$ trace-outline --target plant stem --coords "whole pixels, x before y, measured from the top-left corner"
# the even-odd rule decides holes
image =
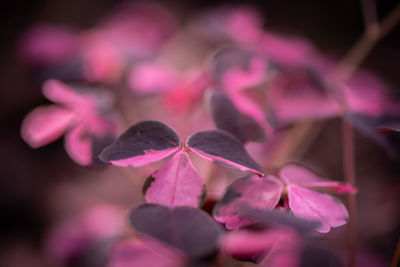
[[[390,267],[397,267],[400,259],[400,239],[399,237],[397,244],[393,257]]]
[[[348,52],[345,56],[341,61],[338,66],[336,74],[336,79],[337,83],[341,84],[346,83],[369,53],[378,41],[382,39],[399,23],[400,19],[400,3],[379,23],[376,21],[367,23],[365,32],[363,35]]]
[[[334,75],[335,84],[333,89],[337,92],[341,85],[345,84],[351,77],[375,45],[380,40],[395,27],[400,20],[400,3],[379,23],[376,18],[376,14],[375,3],[371,0],[361,0],[363,9],[364,18],[366,29],[363,35],[348,52],[339,64]],[[345,116],[349,109],[345,99],[338,97],[343,110],[342,119],[343,164],[345,180],[352,185],[356,187],[356,178],[354,136],[354,130],[350,124],[345,120]],[[347,201],[350,217],[350,221],[348,225],[348,267],[354,267],[356,263],[356,210],[357,204],[355,195],[348,195]]]
[[[355,187],[356,182],[355,155],[354,134],[354,130],[352,126],[342,117],[342,133],[343,155],[343,159],[344,175],[347,182]],[[357,210],[356,195],[354,194],[349,194],[347,197],[347,205],[350,217],[350,220],[347,226],[347,239],[348,261],[348,266],[353,267],[356,263],[356,244],[357,234],[356,236],[357,228],[357,215],[356,208]]]

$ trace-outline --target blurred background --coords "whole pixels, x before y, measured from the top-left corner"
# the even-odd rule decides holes
[[[116,205],[124,211],[143,200],[140,186],[136,186],[114,169],[102,169],[78,166],[65,153],[62,139],[34,151],[20,138],[20,126],[25,115],[34,108],[49,102],[41,95],[41,85],[31,70],[18,59],[17,49],[21,34],[34,24],[39,23],[66,25],[78,29],[85,29],[95,26],[119,1],[106,0],[52,1],[47,0],[13,1],[7,0],[2,2],[0,13],[1,40],[0,45],[0,69],[1,93],[0,118],[1,123],[0,142],[0,160],[2,168],[0,178],[0,266],[13,267],[28,266],[56,266],[47,259],[43,249],[50,232],[56,225],[80,214],[89,207],[104,203]],[[265,27],[276,32],[297,35],[308,39],[323,52],[341,58],[362,34],[364,28],[360,0],[316,1],[223,1],[195,0],[191,1],[167,0],[159,2],[169,8],[179,19],[182,25],[200,11],[226,3],[233,4],[240,3],[253,4],[265,17]],[[357,197],[359,205],[358,232],[360,253],[371,255],[379,263],[387,263],[392,256],[397,239],[400,235],[400,164],[391,160],[369,140],[356,133],[356,156],[359,193]],[[298,160],[312,166],[333,179],[343,180],[340,139],[341,131],[339,119],[328,119],[307,150]],[[376,46],[363,63],[362,67],[372,71],[397,91],[400,87],[400,26],[396,28]],[[386,0],[377,2],[378,17],[382,18],[400,1]]]

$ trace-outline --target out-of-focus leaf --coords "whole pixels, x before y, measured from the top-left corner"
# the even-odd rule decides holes
[[[66,134],[65,141],[65,148],[70,157],[78,163],[82,165],[89,165],[95,162],[98,163],[97,157],[101,151],[115,140],[116,130],[115,122],[103,116],[94,116],[89,119],[79,123]]]
[[[211,66],[211,70],[214,77],[220,84],[223,88],[235,91],[258,85],[263,82],[266,76],[267,61],[261,56],[257,55],[253,52],[237,47],[228,47],[217,52],[212,59]]]
[[[54,102],[60,104],[65,105],[69,107],[75,108],[79,107],[92,106],[94,100],[95,100],[93,95],[82,95],[77,92],[67,85],[57,80],[52,79],[45,82],[44,86],[42,91],[45,97]]]
[[[265,227],[278,226],[286,226],[291,228],[295,230],[300,233],[307,233],[313,231],[319,224],[319,222],[312,220],[308,220],[294,217],[288,213],[280,211],[275,210],[269,211],[264,211],[255,209],[248,206],[241,206],[241,213],[250,218],[258,221],[261,225]]]
[[[180,77],[178,73],[170,67],[159,63],[149,62],[151,63],[144,63],[134,67],[129,76],[129,85],[131,89],[135,92],[144,93],[162,93],[170,91],[179,81]]]
[[[259,48],[261,52],[278,64],[283,65],[295,66],[302,65],[309,60],[312,53],[315,53],[315,49],[311,43],[305,39],[298,37],[294,37],[281,35],[273,32],[267,31],[261,36],[259,44]]]
[[[224,5],[208,11],[194,20],[194,27],[198,32],[206,37],[211,39],[214,41],[226,41],[230,40],[242,44],[252,44],[258,41],[259,36],[261,35],[263,22],[263,17],[258,10],[251,6],[245,4],[239,5],[228,5]]]
[[[185,152],[180,151],[171,159],[150,177],[146,180],[144,187],[145,198],[148,203],[155,203],[171,207],[180,206],[187,206],[198,207],[202,199],[204,187],[203,181],[202,179],[193,165]]]
[[[58,107],[54,105],[46,107],[44,106],[35,109],[26,116],[22,124],[21,133],[23,138],[31,147],[35,148],[43,146],[61,137],[65,132],[77,119],[77,115],[73,112],[67,109]]]
[[[175,152],[180,148],[180,141],[178,135],[170,128],[161,122],[155,121],[142,121],[131,127],[124,133],[112,144],[106,148],[104,150],[99,156],[102,161],[121,166],[126,166],[130,165],[135,167],[144,165],[162,159]]]
[[[298,266],[305,267],[323,266],[332,267],[337,267],[344,266],[336,256],[330,251],[322,247],[315,244],[307,244],[303,249],[300,256],[300,265]]]
[[[155,204],[143,204],[133,210],[129,217],[130,223],[135,230],[143,234],[151,236],[176,248],[182,251],[191,258],[201,258],[213,255],[218,249],[218,239],[222,231],[221,227],[206,213],[198,209],[190,207],[179,207],[171,208]]]
[[[265,173],[259,164],[252,159],[238,139],[229,133],[218,130],[210,130],[196,133],[188,138],[187,143],[189,149],[204,158],[221,165],[236,168],[245,171],[249,171],[264,177]]]
[[[290,164],[284,166],[279,173],[279,177],[287,184],[295,184],[299,185],[303,187],[316,188],[331,190],[335,193],[354,193],[358,190],[349,184],[341,182],[334,181],[330,181],[327,179],[319,176],[310,170],[300,165],[296,164]]]
[[[108,265],[110,267],[142,267],[146,266],[173,267],[182,267],[186,266],[185,261],[186,260],[184,254],[177,250],[164,244],[152,239],[144,237],[139,238],[133,238],[124,240],[117,242],[111,250],[110,261]]]
[[[400,132],[400,121],[394,121],[392,122],[385,123],[381,125],[380,125],[377,131],[379,133],[387,133]]]
[[[395,117],[380,117],[376,118],[365,115],[353,113],[347,115],[346,118],[360,133],[368,138],[377,145],[382,148],[391,159],[396,161],[400,160],[400,135],[396,132],[389,132],[385,134],[376,133],[380,126],[386,123],[398,119]]]
[[[316,230],[322,233],[329,232],[331,228],[337,227],[345,224],[349,219],[349,215],[346,208],[340,200],[329,195],[304,188],[294,184],[289,184],[287,187],[289,203],[290,208],[295,216],[309,220],[318,221],[321,223]]]
[[[29,64],[38,65],[43,66],[41,65],[53,64],[65,60],[69,57],[74,55],[77,51],[78,45],[78,33],[71,29],[63,27],[48,25],[36,25],[23,34],[21,40],[20,40],[19,55],[22,61]]]
[[[267,93],[268,102],[271,104],[270,110],[281,124],[288,124],[297,121],[316,119],[322,119],[337,116],[340,112],[340,106],[337,100],[328,91],[324,79],[321,75],[313,70],[305,68],[290,68],[284,70],[280,73],[269,83]]]
[[[231,184],[227,189],[223,198],[218,202],[213,211],[213,216],[218,222],[225,223],[227,229],[235,229],[256,222],[242,213],[241,210],[243,205],[256,209],[263,210],[271,210],[276,206],[280,199],[283,188],[283,184],[275,177],[271,176],[267,176],[266,178],[261,178],[254,176],[250,176],[238,179]]]
[[[264,142],[266,139],[266,135],[262,127],[258,124],[256,120],[249,116],[241,113],[235,106],[231,100],[226,96],[222,93],[211,92],[209,98],[209,103],[212,117],[217,128],[228,132],[232,134],[238,138],[242,143],[249,141],[260,142]]]
[[[284,240],[287,243],[293,243],[297,242],[298,236],[296,232],[288,228],[277,228],[264,231],[253,231],[245,230],[233,231],[229,232],[221,237],[220,244],[222,250],[227,253],[236,258],[241,259],[247,259],[256,262],[272,249],[276,245]]]

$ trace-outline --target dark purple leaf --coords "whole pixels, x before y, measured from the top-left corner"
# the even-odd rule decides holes
[[[256,210],[247,206],[241,206],[241,212],[244,216],[248,216],[249,218],[257,220],[262,226],[266,227],[277,226],[281,225],[282,226],[287,226],[301,233],[305,233],[310,232],[316,229],[319,225],[319,223],[315,221],[311,221],[295,217],[285,212],[275,210],[269,211]]]
[[[221,227],[205,212],[195,208],[189,207],[180,207],[170,208],[155,204],[143,204],[133,210],[129,217],[131,225],[135,230],[143,234],[151,236],[174,247],[179,249],[187,254],[190,258],[201,258],[213,255],[218,249],[217,241],[222,231]]]
[[[161,122],[155,121],[144,121],[138,123],[130,128],[124,133],[112,144],[106,148],[104,150],[99,156],[102,161],[121,166],[125,166],[129,165],[134,166],[140,166],[162,159],[175,152],[180,148],[180,141],[178,135],[170,128]]]
[[[212,117],[217,128],[228,132],[232,134],[238,138],[242,143],[249,141],[260,142],[264,142],[266,139],[266,135],[262,127],[258,124],[256,120],[249,116],[242,113],[238,110],[230,99],[222,93],[213,92],[210,96],[209,103]]]
[[[259,164],[252,159],[238,139],[229,133],[218,130],[210,130],[196,133],[187,139],[187,145],[190,149],[192,151],[204,158],[221,165],[236,168],[245,171],[250,171],[260,176],[264,176],[265,173]]]

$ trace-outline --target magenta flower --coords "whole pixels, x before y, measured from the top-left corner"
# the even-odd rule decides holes
[[[56,140],[66,133],[65,142],[65,148],[70,157],[76,162],[81,165],[90,165],[97,156],[101,149],[113,141],[116,134],[116,122],[114,117],[109,114],[111,104],[110,96],[101,91],[83,91],[79,93],[65,84],[56,80],[48,80],[43,87],[43,93],[45,97],[57,104],[55,105],[41,106],[30,112],[25,118],[22,124],[21,131],[22,138],[33,148],[37,148],[48,144]]]
[[[243,215],[240,211],[241,206],[246,205],[259,210],[271,210],[277,207],[278,202],[282,199],[284,209],[290,208],[293,214],[297,217],[313,221],[318,221],[320,224],[316,231],[323,233],[329,232],[331,228],[337,227],[345,224],[348,220],[348,213],[345,207],[340,200],[330,195],[315,190],[323,190],[335,193],[355,193],[356,189],[350,185],[324,179],[307,169],[298,165],[292,164],[286,166],[280,170],[279,175],[280,179],[274,176],[270,175],[262,179],[252,176],[239,179],[234,182],[228,187],[224,196],[220,202],[215,207],[214,212],[214,218],[218,221],[225,224],[226,228],[231,229],[235,229],[252,223],[255,221]]]

